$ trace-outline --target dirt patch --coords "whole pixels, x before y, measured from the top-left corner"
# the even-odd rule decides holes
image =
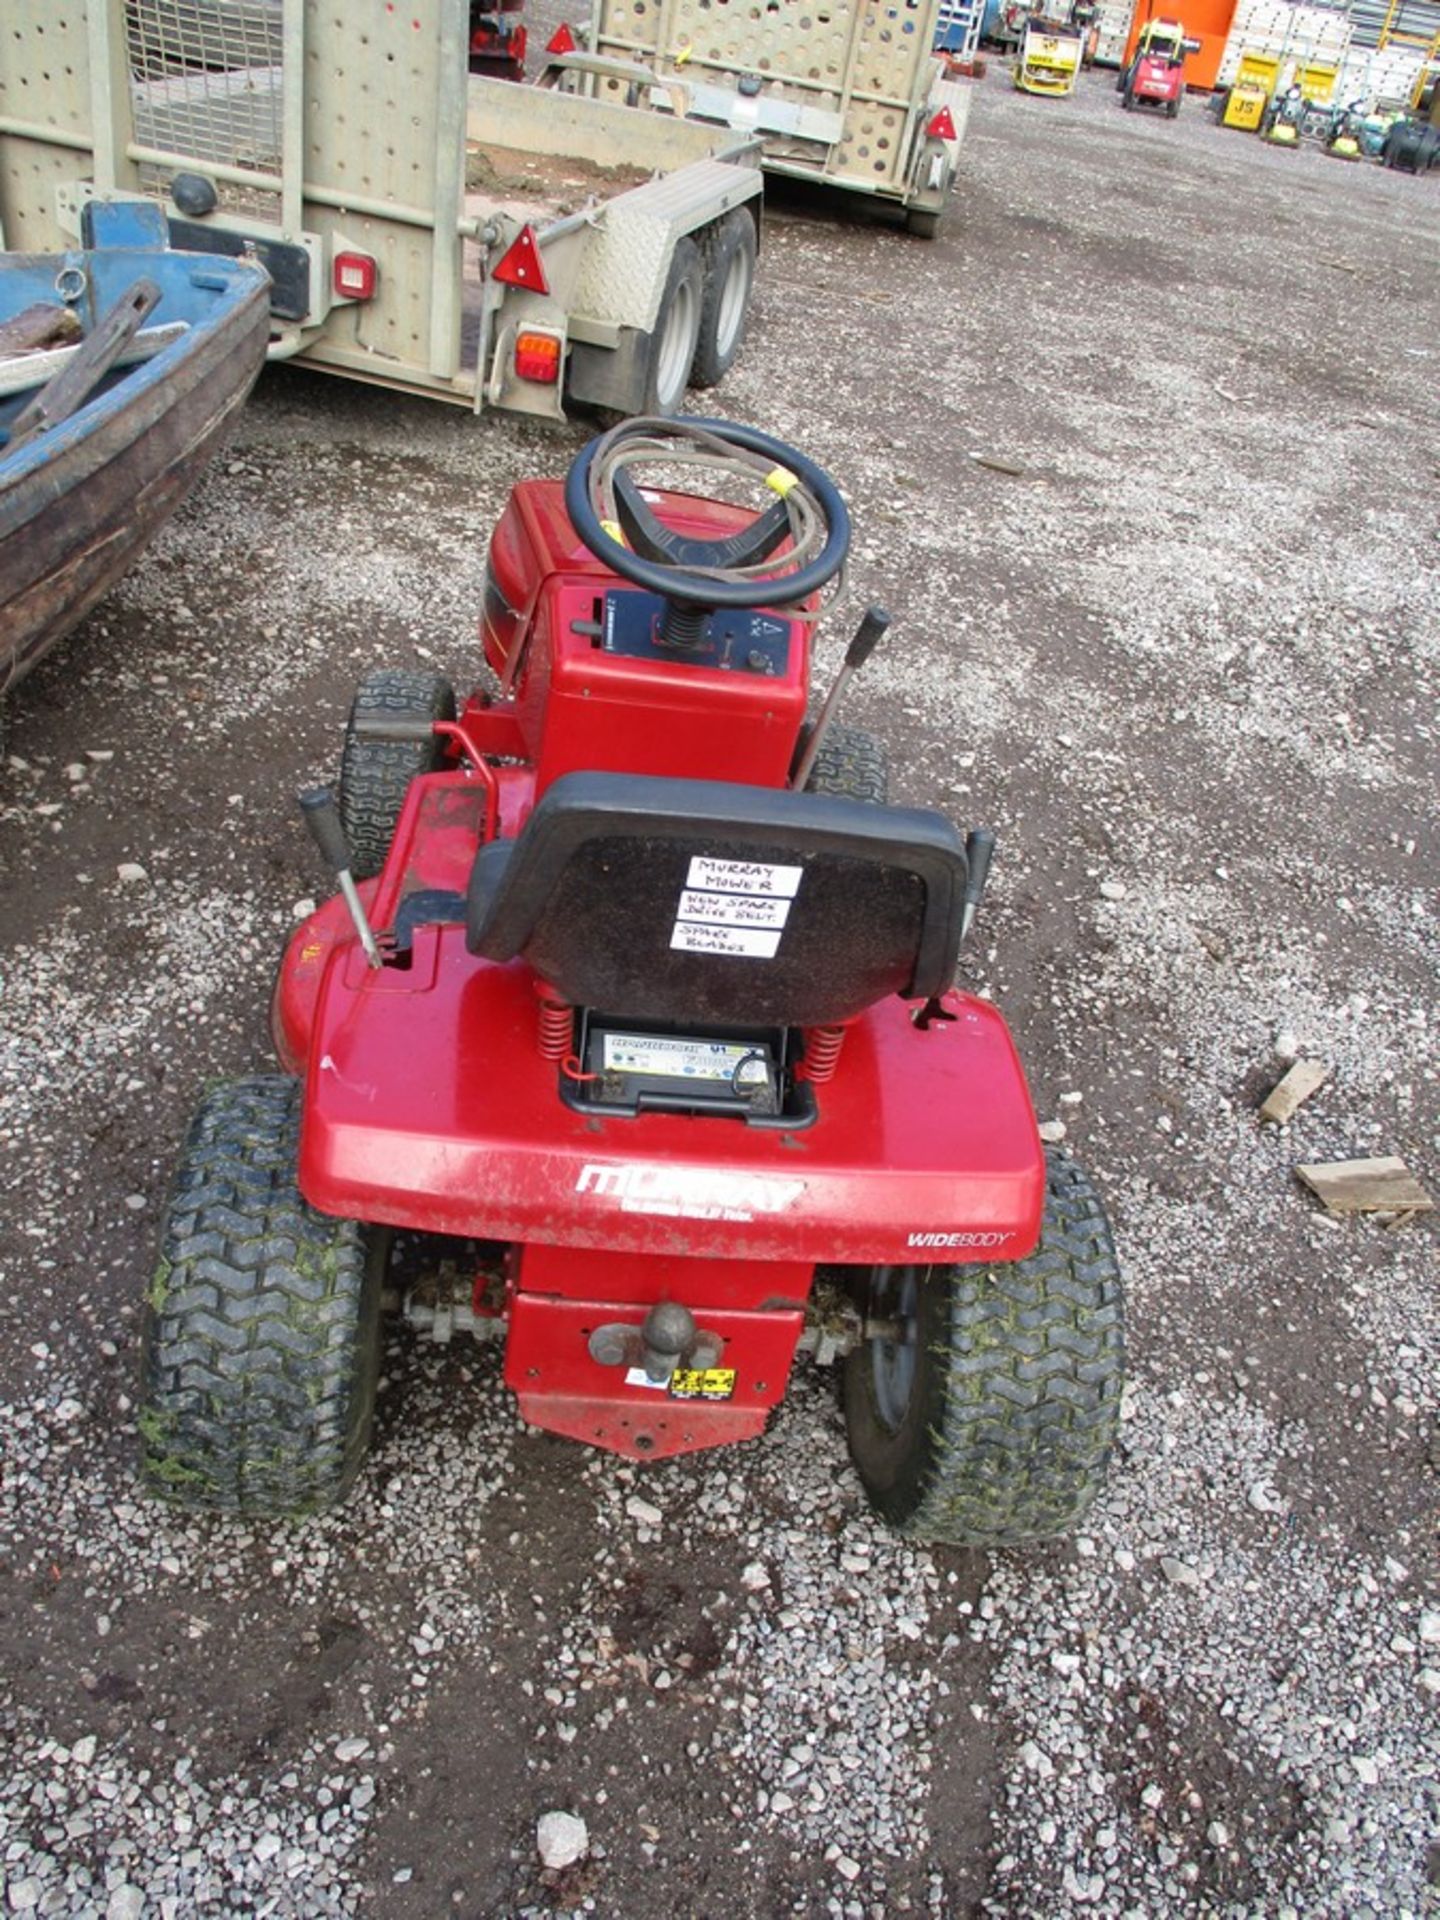
[[[513,202],[544,209],[550,218],[563,217],[596,198],[609,199],[619,193],[646,183],[652,176],[651,171],[623,165],[606,166],[578,156],[554,157],[472,141],[467,142],[465,182],[467,191],[499,198],[506,205]]]

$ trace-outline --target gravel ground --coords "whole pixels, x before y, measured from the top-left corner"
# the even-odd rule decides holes
[[[1296,1162],[1393,1151],[1437,1187],[1435,1039],[1436,183],[1272,151],[1203,120],[1123,116],[1103,74],[1063,104],[1020,99],[994,71],[977,98],[954,220],[934,247],[799,196],[773,197],[752,338],[722,406],[804,445],[842,480],[858,518],[847,602],[821,647],[829,671],[862,604],[885,599],[899,617],[848,712],[890,738],[900,797],[999,827],[1002,843],[969,978],[1007,1009],[1044,1119],[1062,1126],[1109,1198],[1131,1294],[1132,1379],[1112,1483],[1074,1543],[993,1557],[902,1544],[869,1518],[847,1463],[832,1380],[804,1373],[763,1442],[643,1470],[522,1429],[489,1352],[390,1345],[375,1459],[343,1514],[275,1530],[187,1521],[139,1501],[132,1478],[136,1320],[169,1167],[205,1080],[262,1066],[272,956],[317,879],[289,795],[333,766],[351,685],[364,665],[428,659],[469,678],[487,533],[516,477],[561,471],[582,436],[482,421],[281,369],[265,376],[230,455],[96,618],[21,689],[0,796],[5,885],[0,1272],[0,1907],[60,1915],[772,1914],[1419,1916],[1436,1902],[1440,1588],[1435,1557],[1440,1341],[1433,1224],[1327,1220],[1293,1179]],[[1325,1059],[1333,1077],[1286,1129],[1262,1129],[1254,1108],[1296,1054]],[[572,1867],[542,1868],[534,1828],[550,1809],[584,1818],[590,1851]]]

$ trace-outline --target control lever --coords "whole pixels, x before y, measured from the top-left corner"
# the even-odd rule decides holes
[[[968,875],[963,901],[961,929],[961,942],[967,938],[983,897],[996,838],[995,831],[985,828],[972,829],[967,835],[965,847]]]
[[[793,790],[803,790],[833,719],[840,696],[849,680],[866,662],[891,623],[891,615],[883,606],[873,605],[867,609],[847,650],[842,666],[831,687],[815,725],[811,732],[791,782]]]
[[[351,870],[351,855],[331,792],[328,788],[321,787],[301,793],[298,800],[306,824],[322,857],[334,873],[351,919],[370,966],[379,969],[383,964],[382,955],[359,896]]]

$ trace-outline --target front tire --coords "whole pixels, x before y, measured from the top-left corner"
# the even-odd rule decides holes
[[[302,1199],[296,1183],[301,1084],[285,1076],[257,1076],[214,1087],[193,1120],[163,1224],[159,1260],[146,1300],[142,1348],[140,1475],[147,1492],[189,1510],[280,1518],[329,1509],[348,1493],[368,1448],[379,1366],[381,1292],[388,1237],[356,1222],[320,1215]]]
[[[1105,1213],[1085,1174],[1063,1155],[1049,1155],[1042,1238],[1027,1258],[999,1266],[902,1267],[870,1269],[862,1307],[886,1327],[849,1354],[845,1376],[845,1408],[851,1455],[873,1508],[898,1531],[925,1540],[970,1546],[998,1546],[1064,1534],[1078,1524],[1101,1487],[1118,1426],[1124,1359],[1121,1280]]]
[[[364,676],[355,694],[347,724],[342,754],[338,800],[339,815],[352,856],[352,873],[357,880],[376,877],[383,868],[409,785],[415,777],[439,770],[446,758],[444,744],[434,737],[412,740],[392,740],[366,735],[363,724],[368,719],[414,721],[418,727],[456,718],[456,698],[449,681],[439,674],[413,669],[377,669]]]
[[[888,757],[884,746],[870,731],[835,722],[828,729],[806,783],[805,791],[885,805],[888,800]]]

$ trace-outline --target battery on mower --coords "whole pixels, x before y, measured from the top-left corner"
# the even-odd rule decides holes
[[[781,1080],[777,1036],[767,1031],[718,1036],[649,1031],[592,1021],[587,1026],[582,1057],[587,1103],[633,1113],[647,1107],[672,1111],[715,1109],[741,1114],[776,1115],[781,1109]]]

